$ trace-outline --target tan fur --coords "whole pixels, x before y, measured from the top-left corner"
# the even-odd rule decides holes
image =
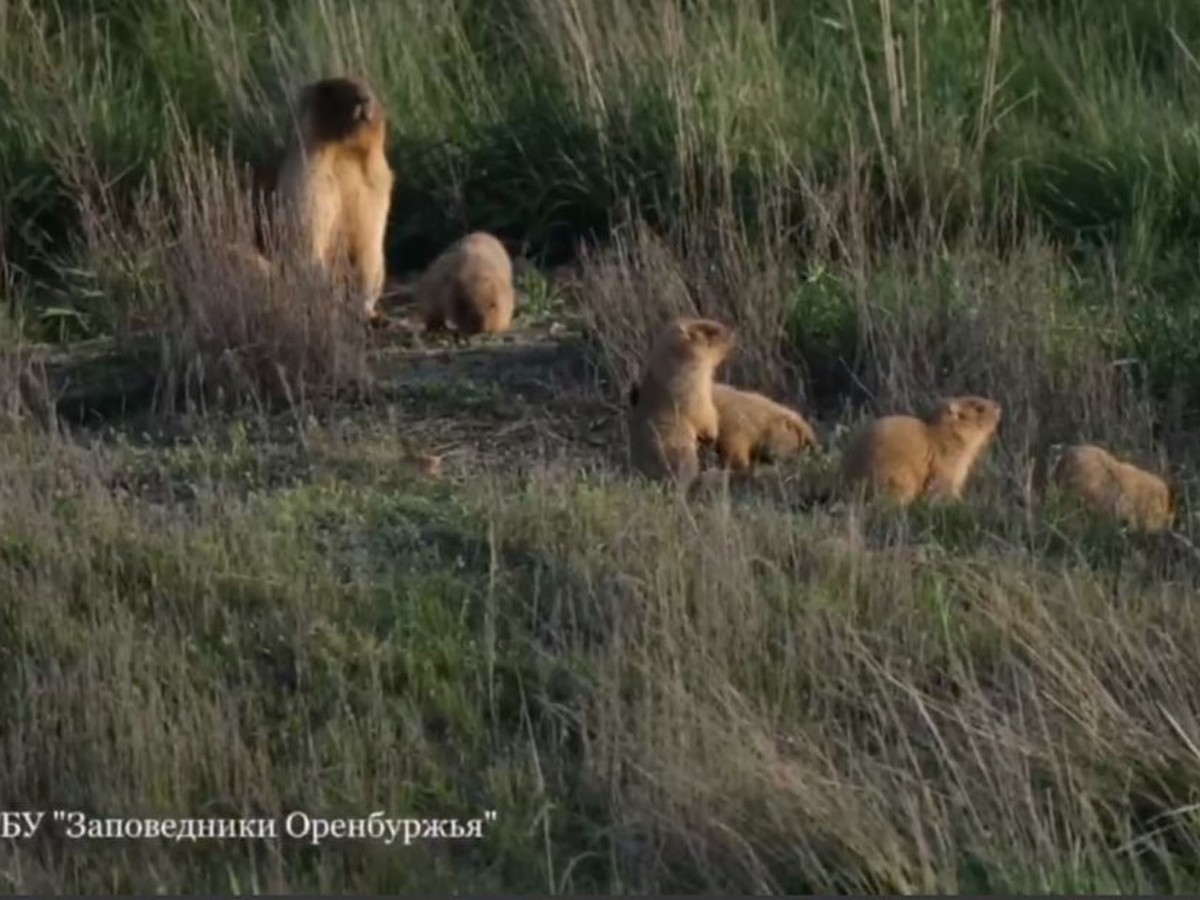
[[[347,276],[370,318],[377,317],[376,302],[382,292],[385,278],[384,239],[394,179],[385,154],[386,124],[383,109],[369,87],[358,78],[333,78],[310,83],[298,95],[300,135],[288,150],[278,173],[278,188],[283,202],[297,219],[305,257],[340,279]]]
[[[731,328],[712,320],[682,317],[674,320],[659,332],[649,353],[638,385],[631,390],[630,431],[631,462],[636,470],[652,478],[671,478],[684,487],[690,486],[699,473],[699,443],[716,441],[720,423],[712,395],[714,372],[732,351],[734,336]]]
[[[1166,482],[1160,477],[1121,460],[1102,448],[1094,445],[1077,445],[1066,448],[1053,471],[1053,481],[1061,488],[1076,495],[1092,508],[1127,524],[1135,529],[1153,532],[1167,530],[1174,524],[1175,514],[1174,497]]]
[[[921,418],[905,415],[891,415],[874,420],[852,437],[843,456],[842,475],[847,482],[865,484],[870,490],[883,493],[904,506],[923,496],[936,499],[959,499],[971,470],[995,434],[1002,416],[1001,407],[992,400],[980,397],[965,396],[942,399],[929,414]]]
[[[799,413],[774,401],[760,393],[738,389],[726,384],[714,384],[712,391],[713,400],[718,413],[719,429],[716,444],[717,453],[723,464],[737,473],[748,471],[754,462],[763,461],[775,462],[798,454],[806,449],[819,447],[819,442],[813,429]]]
[[[486,232],[474,232],[463,237],[441,254],[417,280],[414,290],[427,330],[438,331],[449,325],[461,335],[504,332],[511,326],[515,303],[512,261],[502,242]]]

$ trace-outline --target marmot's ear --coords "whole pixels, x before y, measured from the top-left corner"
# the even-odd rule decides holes
[[[695,332],[709,341],[715,341],[729,336],[730,332],[728,328],[721,323],[713,321],[704,321],[693,326]]]

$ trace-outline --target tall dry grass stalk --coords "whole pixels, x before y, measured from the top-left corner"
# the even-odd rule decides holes
[[[989,29],[985,69],[976,127],[976,139],[975,152],[977,160],[981,160],[988,134],[995,124],[992,120],[996,96],[998,88],[997,77],[1002,48],[1003,22],[1004,18],[1002,0],[991,0],[990,5]]]
[[[680,314],[714,316],[735,328],[739,344],[721,376],[804,408],[836,399],[812,392],[811,367],[794,336],[831,319],[840,330],[834,391],[852,414],[855,406],[875,414],[919,411],[940,395],[979,394],[996,398],[1005,407],[1004,439],[996,457],[1015,480],[1056,442],[1083,440],[1107,442],[1135,453],[1154,455],[1156,412],[1144,385],[1119,358],[1122,287],[1116,283],[1085,313],[1080,310],[1062,253],[1046,240],[1031,236],[1006,245],[1002,232],[973,228],[952,243],[938,242],[935,228],[919,230],[920,240],[899,242],[881,249],[863,228],[858,175],[850,170],[839,184],[811,189],[811,225],[798,236],[787,236],[776,226],[758,230],[712,212],[688,218],[689,227],[667,236],[638,221],[619,233],[611,247],[586,254],[582,274],[583,315],[595,337],[616,397],[635,379],[653,334],[667,319]],[[770,223],[772,211],[787,202],[781,193],[760,218]]]
[[[178,244],[171,261],[175,317],[168,327],[168,374],[183,388],[230,390],[267,400],[305,403],[347,388],[365,388],[370,380],[365,358],[366,337],[361,315],[341,280],[336,282],[305,261],[296,223],[276,201],[256,210],[231,161],[197,150],[176,170],[170,188],[178,216]],[[255,219],[264,220],[266,261],[254,251]]]
[[[873,547],[853,522],[834,515],[784,517],[772,504],[706,507],[689,512],[644,496],[611,490],[604,505],[589,501],[589,493],[549,478],[534,483],[519,505],[499,493],[491,512],[495,530],[520,546],[538,546],[552,562],[542,576],[555,586],[529,599],[534,617],[555,624],[554,648],[575,658],[586,771],[606,788],[621,868],[630,882],[657,889],[783,892],[926,892],[1017,889],[1108,890],[1146,878],[1162,855],[1200,848],[1190,817],[1172,805],[1189,803],[1194,790],[1180,790],[1200,762],[1186,737],[1198,723],[1179,678],[1197,675],[1187,647],[1200,623],[1187,600],[1197,573],[1192,563],[1153,590],[1134,580],[1115,596],[1108,575],[1077,562],[1038,566],[1008,565],[1021,551],[993,533],[943,556],[902,544]]]
[[[597,337],[603,365],[617,384],[626,385],[637,376],[643,355],[666,320],[679,315],[713,317],[736,327],[737,347],[724,372],[732,380],[756,384],[770,391],[804,395],[805,381],[787,347],[786,328],[790,311],[789,296],[797,273],[788,265],[787,232],[778,225],[779,206],[760,208],[761,231],[747,232],[726,207],[707,207],[707,214],[688,219],[676,233],[664,235],[655,231],[644,219],[633,218],[618,230],[609,248],[584,250],[580,289],[582,314],[587,328]]]
[[[365,390],[370,380],[365,358],[366,328],[343,287],[304,261],[295,221],[273,200],[258,206],[242,172],[231,159],[206,148],[187,145],[161,177],[152,177],[137,203],[131,220],[123,220],[111,205],[95,204],[86,210],[87,257],[107,291],[127,290],[126,307],[138,313],[132,328],[151,328],[161,341],[160,401],[167,406],[248,400],[262,404],[304,404],[346,390]],[[262,234],[265,257],[255,248],[257,235]]]

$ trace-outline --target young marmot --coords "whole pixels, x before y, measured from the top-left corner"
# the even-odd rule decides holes
[[[630,392],[630,439],[631,461],[636,470],[652,478],[672,478],[683,488],[688,488],[699,474],[699,442],[716,441],[719,429],[718,413],[713,400],[713,381],[715,371],[731,352],[734,341],[733,330],[718,321],[682,317],[672,321],[657,335],[638,383]]]
[[[278,189],[282,199],[296,219],[305,256],[329,273],[348,263],[352,282],[369,319],[377,319],[376,303],[385,283],[384,239],[394,180],[385,152],[386,125],[383,109],[368,85],[355,78],[330,78],[311,83],[304,87],[298,97],[299,137],[289,147],[278,173]]]
[[[772,400],[760,393],[739,389],[726,384],[714,384],[712,394],[719,421],[716,451],[723,465],[735,472],[748,471],[754,462],[776,462],[798,454],[809,448],[819,448],[817,436],[807,421],[797,412]]]
[[[412,290],[420,308],[428,331],[443,330],[449,323],[459,335],[504,332],[511,326],[515,303],[512,260],[504,245],[493,235],[483,232],[474,232],[460,239],[440,255],[418,279]]]
[[[1079,497],[1090,507],[1127,524],[1134,529],[1150,532],[1165,531],[1174,524],[1176,513],[1175,497],[1165,481],[1160,477],[1121,460],[1102,448],[1094,445],[1075,445],[1065,449],[1053,471],[1053,480],[1061,488]]]
[[[901,505],[907,505],[922,496],[938,499],[958,499],[973,467],[995,434],[1002,416],[1001,406],[988,398],[965,396],[942,399],[931,412],[920,418],[906,415],[891,415],[876,419],[851,438],[842,460],[842,475],[847,482],[865,484],[869,489],[886,494]]]

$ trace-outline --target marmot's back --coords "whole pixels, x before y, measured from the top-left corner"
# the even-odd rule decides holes
[[[842,465],[843,475],[847,481],[863,483],[872,490],[888,494],[903,503],[911,502],[924,490],[932,463],[933,451],[927,424],[915,417],[904,415],[890,415],[875,419],[859,429],[850,440],[843,454]]]
[[[713,384],[712,397],[718,416],[717,451],[724,464],[736,470],[745,470],[756,460],[776,461],[796,454],[809,447],[820,446],[814,430],[800,413],[758,392],[736,388],[726,384]]]
[[[418,280],[416,290],[428,329],[437,330],[449,323],[458,331],[467,334],[503,332],[511,326],[515,304],[512,260],[502,243],[496,237],[484,232],[474,232],[462,238],[441,254]]]
[[[1092,508],[1141,530],[1158,531],[1171,528],[1175,517],[1174,499],[1168,486],[1162,478],[1119,459],[1097,445],[1075,445],[1065,449],[1054,469],[1053,479],[1059,486],[1076,495]]]
[[[874,420],[855,434],[843,457],[843,475],[849,481],[862,481],[906,504],[923,495],[958,498],[973,467],[997,430],[1003,413],[998,403],[983,397],[965,396],[941,399],[930,413],[922,418],[905,415],[891,415]]]

